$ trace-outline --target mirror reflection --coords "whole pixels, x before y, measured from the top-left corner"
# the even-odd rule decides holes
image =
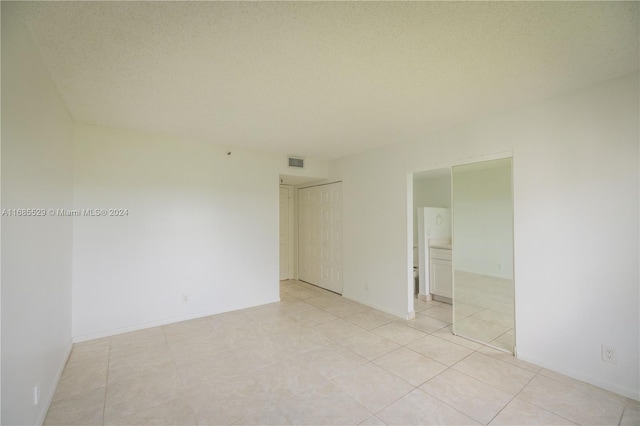
[[[452,168],[453,264],[453,315],[454,333],[512,353],[515,345],[514,320],[513,234],[512,170],[511,158],[495,160],[458,166]]]

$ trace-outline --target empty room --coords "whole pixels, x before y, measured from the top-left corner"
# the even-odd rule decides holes
[[[640,49],[639,2],[1,2],[1,425],[426,425],[640,425]]]

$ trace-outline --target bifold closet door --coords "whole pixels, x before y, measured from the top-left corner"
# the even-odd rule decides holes
[[[331,184],[298,189],[299,237],[298,249],[299,253],[299,279],[341,294],[343,285],[342,278],[342,186],[340,182]]]

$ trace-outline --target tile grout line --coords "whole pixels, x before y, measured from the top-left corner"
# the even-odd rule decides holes
[[[491,423],[511,402],[520,394],[537,375],[539,373],[537,373],[532,376],[522,388],[509,400],[487,423],[487,425]]]
[[[110,336],[109,338],[109,346],[107,360],[107,372],[105,380],[104,399],[103,406],[102,421],[102,425],[104,425],[106,421],[105,419],[106,415],[106,408],[107,402],[106,398],[107,394],[107,390],[109,379],[110,364],[111,358],[111,346],[112,340]]]
[[[164,327],[161,327],[162,332],[170,354],[179,379],[182,386],[183,393],[183,397],[190,409],[193,416],[197,423],[198,419],[189,398],[188,397],[186,387],[183,380],[182,376],[179,371],[177,363],[175,359],[175,356],[168,341],[166,333]],[[215,331],[207,321],[205,321],[209,327],[215,334]]]

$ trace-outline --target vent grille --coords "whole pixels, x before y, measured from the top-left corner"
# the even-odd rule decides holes
[[[300,168],[304,168],[304,159],[296,157],[288,157],[288,165],[289,167]]]

